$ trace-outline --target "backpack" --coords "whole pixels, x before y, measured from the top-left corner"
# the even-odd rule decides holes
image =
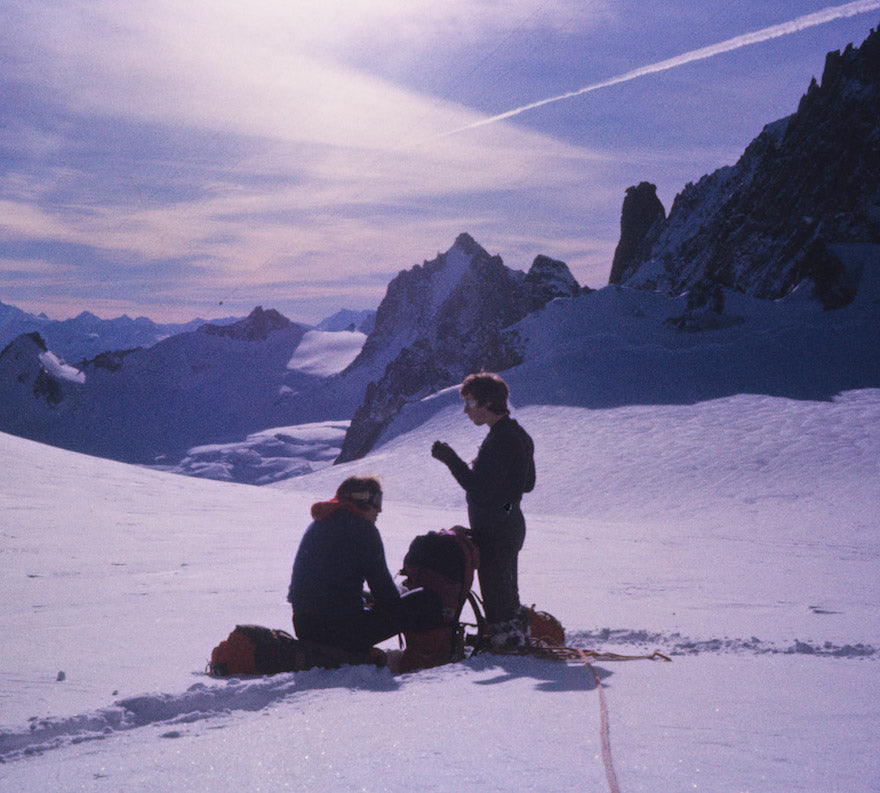
[[[565,631],[561,623],[552,615],[544,611],[536,611],[534,604],[530,607],[525,607],[529,622],[530,630],[530,646],[535,647],[562,647],[565,643]]]
[[[318,667],[328,669],[337,668],[343,665],[370,664],[377,666],[385,666],[385,652],[374,650],[365,655],[351,653],[340,648],[299,640],[283,630],[256,625],[237,625],[231,633],[212,650],[211,659],[207,666],[208,674],[215,677],[226,677],[244,675],[272,675],[281,673],[302,671]]]
[[[411,543],[405,556],[401,572],[405,577],[401,586],[406,590],[422,588],[436,592],[442,602],[443,625],[432,630],[420,632],[407,631],[403,636],[405,644],[402,663],[402,671],[431,667],[461,659],[464,655],[464,627],[460,622],[461,612],[469,597],[475,571],[479,565],[479,551],[464,527],[456,526],[416,537]],[[480,617],[475,601],[470,599],[479,623]]]
[[[307,668],[309,660],[304,647],[286,631],[255,625],[237,625],[227,638],[212,650],[208,671],[213,676],[257,675],[274,674],[299,670]]]

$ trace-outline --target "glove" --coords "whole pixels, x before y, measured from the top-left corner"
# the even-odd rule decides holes
[[[439,441],[435,441],[432,446],[431,451],[432,456],[447,465],[457,456],[453,449],[446,443]]]

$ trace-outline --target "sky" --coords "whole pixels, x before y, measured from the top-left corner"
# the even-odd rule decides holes
[[[255,0],[251,2],[144,0],[5,0],[0,6],[0,301],[62,320],[86,309],[106,318],[127,314],[166,322],[246,314],[256,305],[277,309],[296,321],[316,322],[342,308],[376,308],[393,276],[450,248],[459,232],[467,232],[511,268],[526,270],[539,253],[565,261],[581,284],[597,288],[607,283],[626,188],[645,180],[655,184],[666,210],[686,184],[736,160],[765,124],[794,112],[812,77],[821,78],[826,52],[860,44],[880,21],[880,0],[828,5],[827,0],[670,3],[653,0],[573,0],[546,4],[532,0],[373,0]]]

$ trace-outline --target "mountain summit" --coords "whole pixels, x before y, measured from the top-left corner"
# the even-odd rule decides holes
[[[362,406],[355,413],[338,462],[356,459],[368,452],[386,426],[406,402],[460,382],[465,375],[484,368],[502,370],[511,364],[501,332],[555,297],[570,297],[580,293],[580,288],[565,264],[539,255],[527,274],[507,268],[499,255],[492,256],[468,234],[461,233],[447,252],[401,273],[391,282],[377,311],[375,327],[349,371],[372,366],[384,374],[368,386]]]
[[[257,306],[248,317],[232,324],[221,325],[215,324],[205,324],[199,328],[198,331],[210,335],[227,337],[243,341],[262,341],[268,338],[269,334],[277,330],[285,329],[291,324],[290,320],[274,309],[264,310],[261,306]]]
[[[861,47],[828,53],[820,85],[814,79],[795,114],[766,126],[734,166],[723,168],[686,187],[676,198],[667,219],[651,184],[628,189],[621,220],[622,232],[610,278],[611,283],[661,291],[673,296],[695,290],[708,293],[707,286],[721,285],[758,298],[778,299],[805,282],[826,308],[837,308],[854,299],[859,273],[848,271],[834,247],[841,244],[880,243],[880,29],[872,31]]]

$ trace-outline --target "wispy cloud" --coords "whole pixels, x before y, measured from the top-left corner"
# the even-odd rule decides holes
[[[449,131],[444,135],[452,135],[510,119],[526,112],[612,86],[673,69],[693,62],[713,57],[745,47],[802,31],[812,27],[875,10],[880,8],[880,0],[858,0],[840,6],[830,7],[817,12],[801,16],[789,21],[744,34],[627,72],[575,90],[530,103]]]
[[[518,95],[521,84],[570,84],[573,59],[597,28],[621,39],[603,40],[605,54],[586,66],[595,69],[609,53],[638,45],[623,14],[630,5],[601,0],[451,0],[252,0],[129,0],[4,0],[0,10],[0,269],[17,288],[3,299],[37,304],[43,295],[70,293],[76,272],[91,280],[91,310],[124,302],[165,306],[178,319],[231,300],[287,305],[302,297],[335,311],[343,282],[374,306],[394,273],[448,247],[463,230],[515,267],[528,267],[537,252],[566,258],[579,280],[596,286],[606,274],[616,237],[622,191],[636,180],[674,171],[654,141],[632,141],[605,152],[589,146],[583,117],[571,122],[567,135],[496,122],[579,91],[491,118],[465,105],[456,88],[470,80],[476,102]],[[724,51],[705,48],[585,89],[591,90]],[[443,71],[444,99],[432,94],[428,81],[405,78],[415,69]],[[696,177],[692,148],[677,142],[687,179]],[[530,36],[548,46],[542,54],[520,51]],[[397,50],[404,51],[396,69],[379,68]],[[859,14],[880,1],[838,7]],[[442,135],[483,125],[481,135]],[[744,36],[716,46],[745,46]],[[564,58],[552,45],[565,43]]]
[[[513,126],[470,142],[435,141],[415,147],[409,141],[430,138],[437,129],[471,123],[480,117],[472,110],[403,88],[320,56],[316,45],[397,10],[413,25],[415,7],[392,3],[330,4],[304,4],[256,3],[80,3],[46,5],[39,32],[19,21],[20,47],[33,47],[19,74],[32,85],[42,86],[63,109],[64,127],[54,136],[22,134],[7,144],[25,147],[30,173],[0,189],[7,211],[2,238],[39,239],[49,235],[119,257],[121,271],[145,259],[201,258],[221,291],[235,279],[302,285],[331,268],[338,277],[356,277],[367,267],[383,266],[388,273],[419,260],[426,244],[449,244],[456,233],[480,225],[473,201],[489,193],[559,189],[582,180],[593,162],[588,151]],[[536,2],[513,4],[509,25],[537,12]],[[46,166],[47,150],[54,144],[64,165]],[[504,18],[501,2],[484,3],[496,22]],[[447,21],[465,12],[454,2],[445,11]],[[479,212],[493,214],[487,200]],[[341,25],[330,26],[331,11]]]

